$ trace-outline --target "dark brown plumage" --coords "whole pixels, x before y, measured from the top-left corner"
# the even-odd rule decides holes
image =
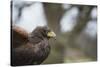
[[[23,36],[19,34],[16,32],[17,31],[12,29],[12,45],[11,49],[12,47],[11,60],[11,65],[14,66],[31,65],[40,64],[48,57],[48,56],[50,52],[50,45],[48,43],[49,38],[54,37],[55,37],[55,35],[53,36],[49,35],[51,34],[47,35],[49,31],[50,32],[52,31],[46,27],[37,27],[33,32],[29,34],[25,37],[26,36],[22,37]]]

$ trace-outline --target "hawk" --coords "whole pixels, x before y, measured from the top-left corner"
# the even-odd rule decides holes
[[[48,42],[50,38],[55,38],[56,36],[56,34],[51,30],[47,27],[45,25],[44,27],[40,26],[36,27],[37,28],[30,33],[28,33],[19,27],[14,26],[13,28],[12,26],[12,34],[11,32],[12,36],[12,40],[11,51],[11,65],[13,66],[17,66],[30,65],[34,65],[41,64],[48,56],[50,52],[50,48],[51,49],[49,44]]]

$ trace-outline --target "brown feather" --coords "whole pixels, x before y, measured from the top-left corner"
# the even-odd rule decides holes
[[[12,46],[15,46],[13,47],[12,48],[12,55],[11,53],[12,56],[11,61],[11,65],[14,66],[30,65],[37,64],[41,64],[48,56],[50,52],[50,45],[48,43],[48,38],[46,34],[50,30],[45,27],[37,27],[33,32],[28,35],[28,38],[25,39],[24,37],[20,36],[19,36],[18,32],[14,31],[12,35],[13,40],[11,41],[13,41]],[[22,43],[20,42],[19,44],[18,41],[22,41]]]

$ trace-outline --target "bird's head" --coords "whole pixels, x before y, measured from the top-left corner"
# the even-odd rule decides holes
[[[51,29],[46,26],[39,26],[31,33],[35,33],[34,34],[44,38],[49,38],[47,39],[54,38],[56,37],[56,35]]]

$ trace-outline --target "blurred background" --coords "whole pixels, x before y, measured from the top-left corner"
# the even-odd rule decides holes
[[[38,26],[43,26],[47,25],[48,26],[55,32],[57,36],[56,39],[58,40],[54,41],[53,39],[50,39],[49,44],[50,42],[51,48],[51,52],[47,59],[41,64],[49,64],[64,63],[77,62],[96,61],[97,59],[97,6],[93,5],[81,5],[73,4],[55,3],[50,3],[36,2],[28,1],[16,0],[12,0],[11,4],[12,14],[12,21],[11,19],[12,24],[19,26],[23,28],[28,32],[30,33],[31,32]]]

